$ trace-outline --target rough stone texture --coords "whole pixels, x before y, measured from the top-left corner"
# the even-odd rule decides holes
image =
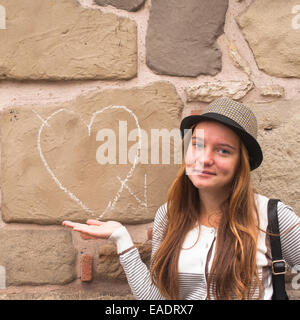
[[[232,99],[238,100],[244,97],[253,87],[253,83],[249,81],[236,81],[232,80],[224,81],[220,81],[216,81],[204,82],[203,84],[192,87],[186,89],[187,99],[188,102],[196,101],[205,102],[211,102],[216,99],[224,96],[228,97]]]
[[[92,255],[88,254],[83,254],[81,257],[81,281],[86,282],[88,282],[92,280],[92,276],[93,276],[92,272],[93,268],[93,259]]]
[[[62,0],[58,1],[44,0],[26,0],[22,1],[12,0],[4,0],[0,3],[6,8],[7,20],[7,29],[2,31],[0,37],[1,42],[6,44],[0,46],[0,79],[35,80],[43,79],[50,80],[81,79],[127,79],[135,77],[137,72],[137,33],[135,21],[112,14],[104,14],[99,10],[83,8],[76,0]]]
[[[116,7],[116,8],[125,10],[130,11],[136,11],[138,10],[144,5],[145,1],[146,0],[95,0],[95,3],[101,6],[106,6],[110,5]]]
[[[97,218],[101,216],[103,220],[116,220],[127,223],[143,223],[152,221],[157,208],[165,202],[167,191],[177,172],[180,165],[175,163],[176,159],[182,160],[176,146],[182,148],[170,138],[165,145],[161,138],[159,143],[151,137],[152,129],[172,129],[180,144],[179,126],[182,103],[173,85],[167,82],[158,82],[145,87],[122,90],[117,89],[94,92],[57,106],[45,106],[31,105],[4,109],[1,118],[2,146],[2,217],[6,223],[15,222],[46,224],[59,224],[64,220],[85,221],[89,218]],[[110,129],[115,138],[111,141],[110,150],[116,146],[116,164],[100,164],[101,160],[106,157],[105,150],[108,145],[108,136],[101,141],[96,137],[105,129]],[[147,163],[133,162],[138,159],[138,125],[143,131],[141,142],[140,159]],[[170,155],[166,164],[162,163],[162,149],[167,150],[170,145]],[[151,157],[157,151],[160,156],[157,164],[153,164]],[[127,135],[134,134],[129,141],[123,125],[127,125]],[[119,142],[124,151],[119,152]],[[127,139],[127,153],[125,148]]]
[[[76,292],[58,292],[36,293],[38,294],[32,293],[28,293],[6,294],[0,294],[0,300],[115,300],[135,300],[134,295],[127,295],[123,296],[119,295],[118,296],[110,295],[102,295],[98,293],[93,293],[76,291]]]
[[[102,246],[99,250],[99,258],[96,269],[95,276],[96,277],[102,279],[110,280],[115,279],[122,280],[126,280],[126,277],[122,267],[120,264],[115,245],[113,244],[109,244]]]
[[[243,58],[237,48],[232,42],[228,41],[228,51],[233,63],[236,67],[240,69],[248,75],[249,78],[251,75],[251,69],[248,62]]]
[[[120,295],[102,295],[97,292],[83,292],[83,293],[78,290],[74,292],[55,292],[33,293],[28,293],[6,294],[0,294],[0,300],[115,300],[135,300],[134,296],[130,294],[122,296]],[[287,293],[290,300],[300,300],[300,291],[298,290],[287,289]]]
[[[117,255],[116,246],[113,244],[109,244],[102,246],[99,250],[99,259],[97,265],[96,273],[95,277],[99,279],[111,280],[115,279],[122,280],[126,280],[126,277],[122,267],[119,261],[119,256]],[[140,254],[142,261],[149,267],[150,260],[151,256],[151,248],[152,246],[151,241],[148,241],[143,244],[135,244]]]
[[[271,75],[279,77],[300,77],[300,54],[299,56],[300,44],[299,29],[293,28],[293,20],[298,19],[296,13],[292,14],[292,8],[299,4],[298,0],[285,1],[279,0],[261,0],[259,1],[253,1],[246,11],[237,19],[239,25],[254,54],[258,67],[265,72]]]
[[[260,95],[270,97],[274,97],[278,98],[283,97],[285,92],[284,87],[283,87],[279,85],[268,85],[270,86],[265,86],[260,88]]]
[[[299,172],[300,164],[300,118],[299,107],[300,101],[276,101],[269,103],[251,103],[252,109],[258,118],[259,131],[258,140],[261,144],[263,150],[264,158],[261,166],[253,172],[254,181],[254,185],[259,192],[269,197],[273,197],[278,198],[286,204],[291,206],[298,215],[300,215],[300,192],[299,188],[300,180]]]
[[[0,264],[6,268],[6,286],[15,285],[32,285],[55,284],[64,284],[74,280],[76,276],[75,265],[75,261],[76,253],[72,243],[72,238],[70,232],[65,230],[28,230],[0,229]]]
[[[186,76],[195,77],[201,74],[214,75],[218,73],[221,69],[221,53],[216,43],[217,38],[223,33],[223,29],[228,2],[223,0],[205,0],[201,1],[195,0],[186,1],[178,0],[153,0],[152,3],[146,38],[146,63],[155,73],[179,76]]]

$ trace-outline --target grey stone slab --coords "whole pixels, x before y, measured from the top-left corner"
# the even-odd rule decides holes
[[[201,74],[208,75],[216,75],[221,69],[221,52],[216,42],[217,38],[222,34],[225,21],[225,16],[228,5],[228,0],[191,0],[187,1],[177,0],[153,0],[152,3],[146,39],[146,64],[156,73],[177,76],[182,76],[195,77]]]

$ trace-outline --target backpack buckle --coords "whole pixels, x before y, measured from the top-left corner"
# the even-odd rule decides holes
[[[276,275],[285,274],[286,274],[287,270],[287,264],[285,260],[275,260],[273,261],[272,262],[272,274]]]

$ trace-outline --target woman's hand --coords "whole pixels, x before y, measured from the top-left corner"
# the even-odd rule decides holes
[[[122,224],[118,222],[114,221],[103,222],[96,220],[89,219],[85,224],[78,223],[70,221],[63,221],[62,225],[65,226],[73,228],[74,231],[77,231],[83,234],[91,236],[90,240],[91,239],[96,238],[104,239],[108,239],[113,232],[119,228],[122,227]]]

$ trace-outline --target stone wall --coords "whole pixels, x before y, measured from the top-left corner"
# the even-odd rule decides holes
[[[179,131],[175,131],[166,162],[160,140],[154,140],[153,132],[178,128],[181,118],[193,112],[199,112],[209,102],[220,96],[227,96],[250,105],[259,120],[259,140],[264,151],[263,165],[252,174],[257,191],[269,197],[277,197],[300,213],[300,128],[300,57],[300,2],[296,0],[207,0],[203,1],[161,0],[23,0],[0,0],[0,69],[1,159],[0,273],[2,279],[5,271],[5,288],[0,288],[0,299],[27,298],[37,299],[48,298],[104,299],[112,296],[116,299],[132,299],[124,274],[119,264],[114,245],[107,240],[86,240],[61,226],[63,220],[84,221],[89,218],[117,219],[127,226],[144,259],[148,264],[151,247],[148,232],[157,208],[166,200],[166,193],[179,167],[176,143]],[[106,149],[105,133],[114,133],[110,142],[116,147],[111,151]],[[142,154],[144,161],[137,161]]]

